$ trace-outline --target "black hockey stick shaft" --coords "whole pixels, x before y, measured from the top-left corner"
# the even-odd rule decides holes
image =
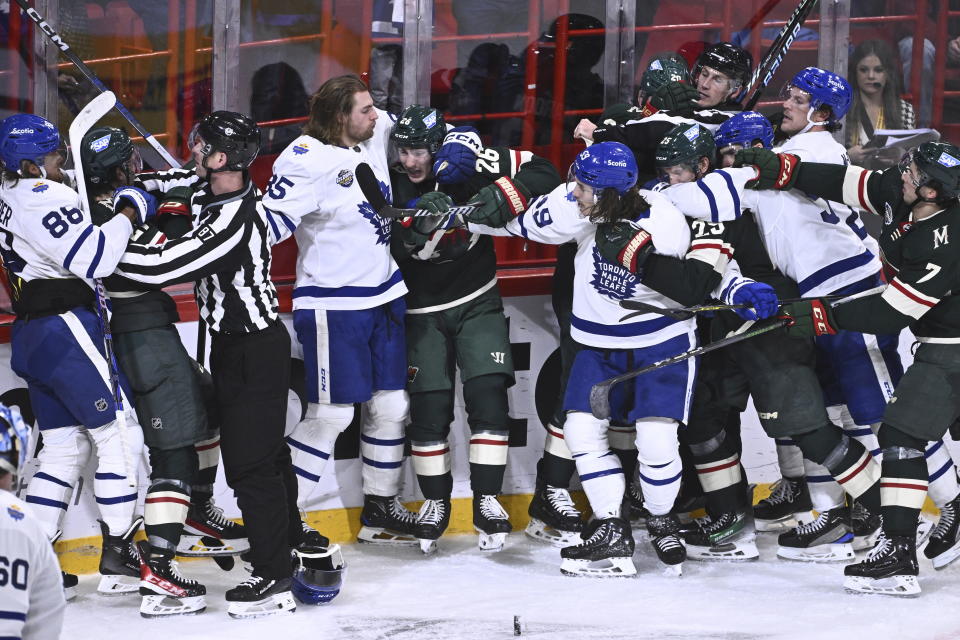
[[[71,61],[84,76],[89,81],[102,93],[109,90],[98,77],[73,51],[69,46],[41,15],[34,10],[25,0],[16,0],[18,4],[27,15],[49,38],[60,50],[67,59]],[[171,168],[179,168],[180,164],[138,120],[119,101],[114,105],[117,110]]]
[[[465,215],[472,213],[478,208],[474,205],[463,205],[451,207],[448,211],[440,214],[427,210],[392,207],[387,201],[380,188],[380,184],[371,167],[365,163],[359,163],[355,170],[355,175],[358,185],[367,201],[378,215],[383,218],[396,219],[411,217],[431,217]]]
[[[769,48],[763,58],[754,71],[744,95],[749,96],[744,104],[744,110],[752,110],[760,98],[764,90],[768,86],[798,34],[800,29],[805,21],[817,4],[817,0],[801,0],[799,4]]]
[[[687,307],[663,308],[636,300],[624,300],[620,302],[620,307],[636,311],[620,319],[621,322],[633,317],[647,313],[654,313],[682,320],[688,319],[699,313],[716,311],[752,308],[750,304],[722,304],[722,303],[691,306]],[[828,295],[810,298],[800,297],[782,299],[778,300],[781,305],[812,300],[834,300],[847,297],[843,295]]]

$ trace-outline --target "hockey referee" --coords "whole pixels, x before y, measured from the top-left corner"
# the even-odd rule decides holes
[[[194,281],[199,314],[211,330],[211,368],[221,420],[221,448],[227,482],[234,490],[250,540],[253,572],[249,579],[226,593],[231,617],[261,616],[295,609],[291,588],[290,547],[299,544],[302,530],[296,505],[297,487],[284,434],[289,381],[290,337],[279,317],[277,293],[270,279],[271,247],[279,238],[271,236],[259,192],[246,172],[259,152],[261,132],[252,119],[234,112],[218,111],[204,118],[194,129],[189,143],[196,166],[193,170],[172,170],[148,176],[163,191],[193,184],[195,190],[191,202],[194,230],[180,238],[153,245],[130,244],[117,269],[118,276],[156,287]]]

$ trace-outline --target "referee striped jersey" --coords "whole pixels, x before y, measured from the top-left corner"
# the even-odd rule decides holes
[[[265,211],[260,202],[260,193],[247,176],[241,190],[218,195],[211,192],[209,184],[197,185],[197,177],[190,171],[174,170],[145,176],[144,184],[151,190],[166,191],[177,186],[193,185],[197,189],[191,200],[194,229],[180,238],[152,244],[130,243],[117,268],[116,276],[158,288],[178,283],[195,282],[195,293],[200,315],[214,333],[243,333],[265,329],[280,318],[276,290],[270,278],[272,236],[268,232]]]

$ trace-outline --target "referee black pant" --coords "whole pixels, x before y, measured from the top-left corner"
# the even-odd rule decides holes
[[[243,518],[251,548],[250,554],[254,573],[269,580],[291,576],[290,548],[300,542],[301,528],[297,503],[297,485],[292,468],[290,452],[284,438],[290,376],[290,337],[282,323],[278,322],[267,329],[252,333],[216,333],[211,340],[211,368],[221,420],[221,450],[226,483],[233,489]]]

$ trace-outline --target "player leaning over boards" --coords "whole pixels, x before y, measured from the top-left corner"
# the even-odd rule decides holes
[[[407,372],[404,334],[405,286],[402,275],[390,253],[391,221],[378,217],[362,194],[354,178],[354,168],[363,161],[373,169],[386,196],[390,192],[386,150],[393,117],[375,108],[366,86],[356,76],[346,75],[327,80],[311,98],[309,119],[302,134],[278,156],[263,202],[279,232],[294,232],[299,249],[293,301],[294,327],[304,352],[308,403],[305,417],[289,436],[302,506],[316,485],[334,451],[335,439],[352,423],[355,403],[365,403],[361,434],[362,485],[364,502],[358,539],[365,542],[413,544],[414,515],[398,501],[409,402],[405,391]]]
[[[96,308],[92,280],[112,273],[123,252],[133,228],[132,221],[143,222],[149,212],[129,207],[126,198],[121,212],[97,228],[82,210],[78,194],[63,183],[66,152],[55,125],[35,115],[15,114],[0,122],[0,158],[4,164],[0,193],[0,252],[9,277],[16,320],[11,334],[11,369],[26,381],[44,445],[39,454],[39,468],[30,481],[26,498],[48,538],[56,540],[74,487],[89,458],[92,440],[98,459],[93,489],[105,532],[116,544],[105,545],[104,556],[118,551],[110,564],[136,564],[132,539],[142,520],[133,518],[138,491],[129,485],[127,460],[139,460],[143,436],[133,413],[129,409],[124,430],[117,419],[108,363],[104,355],[104,336]],[[69,600],[78,578],[66,573],[63,578]],[[104,575],[101,585],[108,590],[116,575]]]
[[[928,473],[924,457],[925,442],[941,438],[960,415],[960,298],[954,292],[960,290],[960,254],[955,240],[960,236],[960,149],[951,144],[929,142],[906,155],[899,167],[878,171],[803,162],[795,155],[748,149],[738,154],[738,163],[759,167],[758,188],[796,189],[866,210],[884,217],[880,243],[892,276],[884,292],[831,309],[818,300],[784,306],[784,313],[795,320],[789,331],[802,335],[831,335],[842,329],[880,334],[897,332],[908,326],[918,340],[915,359],[900,381],[885,411],[878,437],[883,454],[881,488],[883,535],[865,561],[845,567],[845,586],[851,590],[898,595],[919,594],[916,540],[917,519],[927,493]],[[925,552],[940,569],[960,554],[955,507],[951,502],[942,512],[941,521]]]
[[[415,533],[425,551],[432,551],[449,522],[452,487],[448,438],[454,407],[454,376],[459,367],[471,439],[469,448],[470,478],[473,495],[473,519],[481,550],[500,550],[511,528],[508,516],[498,500],[507,461],[509,426],[507,389],[514,381],[509,334],[496,279],[496,258],[492,238],[470,233],[463,223],[444,224],[444,217],[420,217],[401,221],[394,229],[393,251],[408,287],[406,325],[411,423],[407,429],[415,469],[425,501],[419,513]],[[447,133],[443,117],[436,109],[415,105],[405,109],[390,135],[400,161],[391,173],[395,204],[401,207],[436,208],[438,199],[446,205],[479,202],[487,209],[515,207],[518,213],[529,199],[549,192],[561,182],[554,166],[529,152],[502,148],[481,148],[477,133],[459,128]]]
[[[65,604],[63,589],[56,556],[39,523],[28,507],[11,493],[16,483],[18,470],[24,463],[29,448],[30,430],[24,423],[17,408],[0,405],[0,546],[4,560],[5,579],[0,584],[0,637],[27,640],[57,640],[61,633]]]

